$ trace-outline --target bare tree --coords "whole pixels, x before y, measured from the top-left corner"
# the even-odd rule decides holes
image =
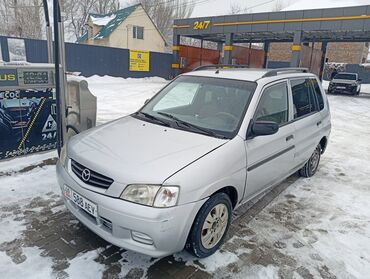
[[[41,39],[43,36],[43,17],[41,16],[42,12],[42,0],[0,0],[0,29],[1,33],[6,35],[20,37],[24,37]]]
[[[134,4],[141,3],[143,7],[148,14],[156,25],[159,30],[164,36],[166,38],[167,42],[171,43],[172,27],[174,19],[190,17],[194,9],[194,1],[190,0],[169,0],[165,1],[145,0],[133,0],[128,3]]]
[[[88,20],[90,13],[105,14],[113,12],[118,10],[120,6],[119,0],[78,0],[80,1],[72,0],[64,0],[64,9],[66,17],[65,19],[67,31],[73,34],[76,39],[82,36],[86,31],[86,24]]]
[[[80,37],[86,32],[85,25],[88,19],[89,14],[91,11],[95,3],[95,0],[82,0],[78,1],[72,0],[66,0],[64,3],[65,22],[65,26],[68,32],[72,32],[76,39]]]
[[[94,5],[93,6],[93,12],[99,14],[107,14],[116,11],[120,8],[120,2],[117,0],[96,0]]]
[[[245,13],[247,12],[247,8],[246,7],[242,7],[239,3],[232,2],[234,3],[231,3],[229,10],[229,14],[231,15]]]
[[[289,2],[284,1],[284,4],[283,1],[279,0],[277,0],[275,5],[272,10],[273,11],[280,11],[285,8],[285,7],[289,5]]]

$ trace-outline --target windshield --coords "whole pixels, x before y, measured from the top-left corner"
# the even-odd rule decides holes
[[[255,83],[251,82],[235,80],[204,77],[186,76],[181,76],[168,85],[138,112],[136,116],[143,116],[147,120],[160,124],[165,121],[172,127],[200,133],[228,138],[234,137],[238,131],[251,98],[256,87]]]
[[[357,80],[357,78],[356,74],[338,74],[336,75],[335,75],[334,79],[349,80]]]

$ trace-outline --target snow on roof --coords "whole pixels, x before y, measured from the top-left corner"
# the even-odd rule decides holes
[[[111,14],[113,15],[103,16],[90,15],[91,21],[92,19],[93,24],[100,26],[104,26],[108,24],[111,20],[115,19],[116,15],[115,14]]]
[[[95,34],[94,39],[102,39],[108,37],[123,21],[135,11],[137,7],[141,6],[141,4],[135,4],[137,5],[130,6],[108,14],[89,14],[89,16],[93,22],[93,23],[102,27],[99,32]],[[87,32],[81,36],[77,41],[79,43],[87,40],[88,36]]]
[[[357,6],[366,5],[370,5],[370,0],[317,0],[301,0],[281,10],[284,11],[301,10],[316,9],[333,8],[342,7]]]

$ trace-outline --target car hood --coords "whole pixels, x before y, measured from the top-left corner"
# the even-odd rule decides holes
[[[208,136],[158,125],[157,125],[128,116],[95,128],[85,132],[72,138],[68,145],[68,156],[86,167],[106,176],[111,177],[116,182],[125,184],[140,183],[160,184],[173,174],[204,155],[226,143],[228,140],[216,138]]]

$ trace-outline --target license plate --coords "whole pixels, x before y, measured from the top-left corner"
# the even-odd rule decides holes
[[[346,89],[346,87],[340,86],[336,87],[339,89]]]
[[[64,186],[64,191],[63,193],[66,198],[67,198],[79,207],[91,215],[95,217],[97,217],[97,205],[93,203],[74,191],[70,188],[68,186]]]

